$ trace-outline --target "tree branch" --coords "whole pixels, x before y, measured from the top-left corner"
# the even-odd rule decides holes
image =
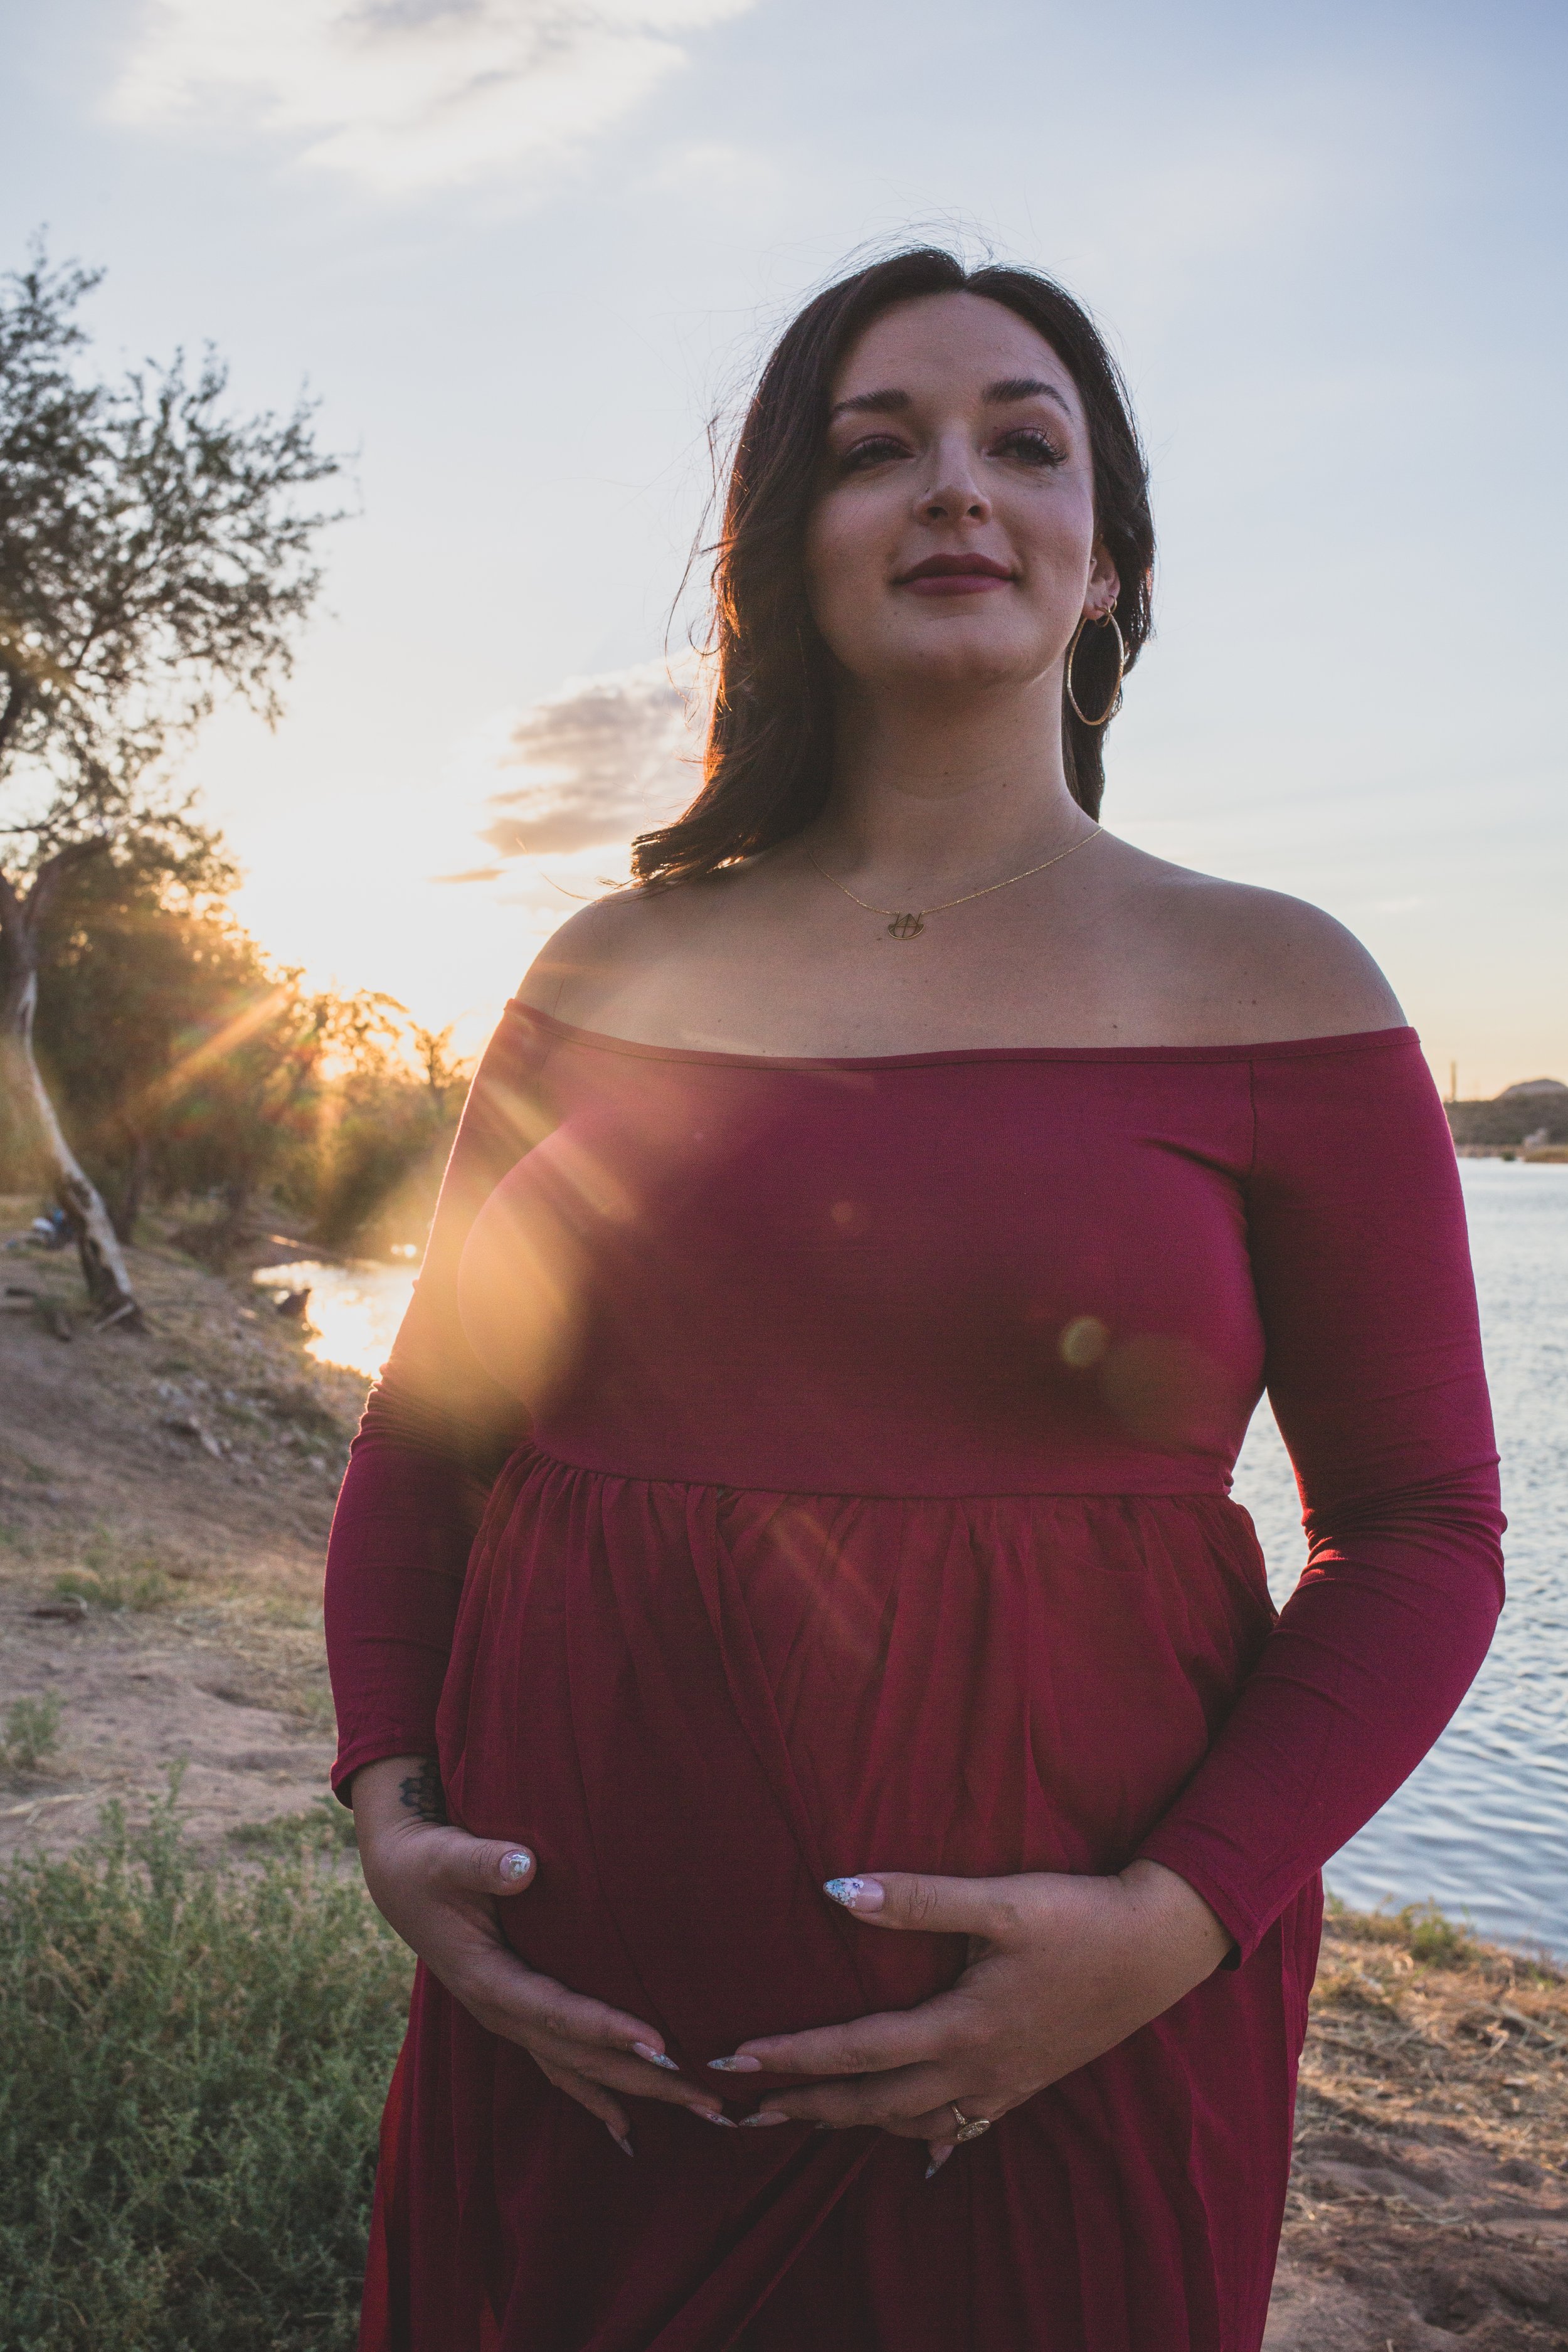
[[[0,711],[0,760],[4,757],[8,741],[25,712],[30,695],[30,682],[21,674],[13,671],[4,709]]]
[[[38,866],[25,897],[20,895],[8,877],[0,870],[0,935],[26,969],[36,961],[35,949],[39,931],[68,876],[85,862],[106,852],[107,845],[100,840],[68,844]]]
[[[25,945],[24,904],[5,873],[0,868],[0,935],[11,947],[14,952],[20,952]]]

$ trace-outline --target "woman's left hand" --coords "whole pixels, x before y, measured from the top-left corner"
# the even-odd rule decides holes
[[[969,1963],[954,1987],[906,2011],[866,2016],[845,2025],[744,2042],[721,2069],[854,2078],[767,2096],[750,2124],[802,2119],[837,2127],[869,2126],[929,2143],[933,2171],[952,2153],[958,2108],[965,2119],[994,2119],[1127,2038],[1208,1976],[1230,1948],[1230,1937],[1207,1905],[1177,1874],[1144,1860],[1109,1878],[1043,1873],[978,1880],[889,1873],[828,1882],[829,1895],[869,1927],[967,1935]]]

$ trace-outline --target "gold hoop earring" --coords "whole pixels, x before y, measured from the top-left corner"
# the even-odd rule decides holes
[[[1121,709],[1126,664],[1126,646],[1114,610],[1108,610],[1093,617],[1099,625],[1109,625],[1115,634],[1117,648],[1117,676],[1110,704],[1097,719],[1083,712],[1077,699],[1072,682],[1072,664],[1077,646],[1090,616],[1087,614],[1081,618],[1068,649],[1065,677],[1067,697],[1073,711],[1083,724],[1096,730],[1109,723]]]

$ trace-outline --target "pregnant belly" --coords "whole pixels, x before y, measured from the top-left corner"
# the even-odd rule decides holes
[[[652,2022],[694,2067],[748,2038],[910,2005],[952,1980],[964,1962],[962,1940],[859,1927],[823,1896],[824,1877],[881,1868],[964,1874],[1116,1869],[1194,1768],[1249,1668],[1271,1621],[1261,1564],[1245,1516],[1219,1497],[1030,1497],[904,1502],[743,1494],[611,1478],[533,1455],[502,1486],[469,1572],[441,1715],[442,1765],[454,1818],[477,1833],[526,1841],[541,1862],[532,1889],[503,1906],[504,1932],[528,1964]]]

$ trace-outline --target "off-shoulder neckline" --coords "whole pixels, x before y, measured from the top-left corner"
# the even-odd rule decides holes
[[[1205,1064],[1317,1057],[1379,1050],[1417,1040],[1417,1032],[1410,1026],[1279,1041],[1205,1045],[1022,1046],[950,1048],[884,1055],[807,1056],[757,1055],[649,1044],[571,1024],[515,997],[504,1008],[563,1043],[580,1048],[647,1059],[754,1069],[789,1071],[877,1071],[939,1066],[1016,1062]]]

